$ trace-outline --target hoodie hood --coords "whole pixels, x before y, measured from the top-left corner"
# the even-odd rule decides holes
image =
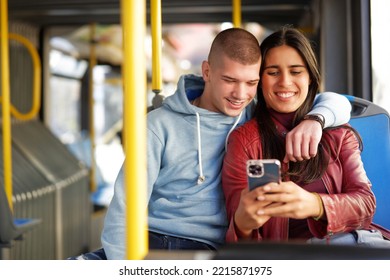
[[[179,82],[178,80],[177,88],[174,94],[166,98],[163,103],[163,106],[165,106],[171,110],[183,114],[188,114],[193,115],[196,111],[196,106],[191,105],[190,101],[193,100],[202,95],[203,90],[205,84],[203,78],[201,76],[191,75],[185,75],[180,77]]]

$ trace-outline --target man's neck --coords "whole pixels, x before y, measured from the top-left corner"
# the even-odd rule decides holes
[[[200,106],[200,101],[201,101],[200,97],[199,97],[195,98],[195,99],[191,101],[191,104],[194,106],[202,108]]]

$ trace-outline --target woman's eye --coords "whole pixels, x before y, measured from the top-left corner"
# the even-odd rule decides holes
[[[298,75],[303,72],[300,71],[292,71],[291,74],[294,75]]]

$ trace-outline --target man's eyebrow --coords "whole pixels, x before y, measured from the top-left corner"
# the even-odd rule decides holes
[[[230,79],[234,80],[234,78],[226,75],[221,75],[223,79],[224,78],[226,79]]]
[[[238,81],[238,79],[228,76],[224,75],[221,75],[222,78],[225,79],[233,81]],[[253,79],[246,82],[257,82],[261,79],[259,78],[255,79]]]

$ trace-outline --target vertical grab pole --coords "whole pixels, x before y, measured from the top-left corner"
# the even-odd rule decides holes
[[[124,145],[126,158],[124,172],[126,200],[126,255],[127,259],[135,260],[144,258],[148,252],[147,212],[146,191],[146,118],[146,83],[146,60],[144,43],[146,31],[146,5],[145,0],[134,1],[132,0],[121,0],[121,17],[123,33],[124,61],[122,67],[122,74],[124,81]]]
[[[90,150],[91,155],[90,160],[91,160],[90,165],[90,191],[92,192],[96,191],[96,168],[95,151],[96,147],[95,142],[95,133],[94,110],[94,79],[93,70],[96,64],[96,41],[95,37],[96,29],[96,24],[91,22],[90,27],[90,45],[89,68],[89,98],[88,96],[89,104],[89,127],[90,141],[91,145]]]
[[[161,26],[162,22],[161,17],[161,0],[151,0],[151,24],[152,46],[152,91],[157,94],[161,92],[162,88],[161,60],[161,55],[162,49],[161,45],[162,35]]]
[[[8,201],[11,209],[13,209],[12,198],[12,153],[11,138],[10,98],[9,56],[8,33],[8,6],[7,0],[0,0],[0,46],[1,52],[0,56],[1,60],[1,83],[2,105],[2,112],[3,144],[4,178],[4,186]]]
[[[241,27],[241,0],[232,0],[233,2],[233,26],[238,28]]]

